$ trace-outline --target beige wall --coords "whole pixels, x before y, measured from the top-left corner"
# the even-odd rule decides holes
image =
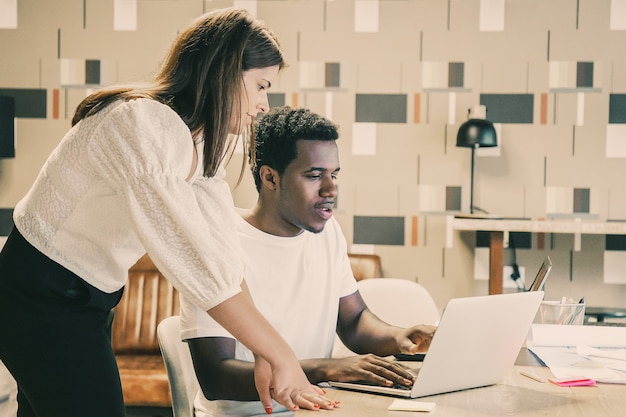
[[[592,211],[601,219],[626,219],[626,201],[623,181],[626,165],[623,158],[605,158],[605,142],[609,94],[626,91],[626,32],[609,30],[610,1],[532,0],[506,0],[504,32],[482,32],[478,31],[479,0],[434,0],[380,1],[378,33],[354,33],[354,0],[261,0],[257,2],[258,14],[278,35],[290,65],[271,92],[284,93],[288,105],[297,94],[297,104],[330,116],[341,128],[340,150],[342,169],[339,181],[340,197],[336,215],[351,243],[353,216],[404,216],[406,220],[406,244],[402,246],[375,245],[374,251],[382,256],[385,275],[419,281],[429,289],[441,308],[450,297],[487,294],[487,282],[474,280],[474,233],[456,233],[453,249],[445,249],[445,213],[420,213],[418,191],[421,185],[462,186],[464,207],[469,201],[469,150],[455,147],[455,134],[469,107],[478,104],[480,93],[529,93],[535,95],[534,124],[502,124],[502,149],[499,158],[477,158],[475,203],[493,213],[511,216],[542,217],[546,215],[546,186],[591,188]],[[231,0],[139,0],[137,32],[113,32],[113,0],[18,0],[18,30],[0,29],[0,88],[48,88],[48,118],[16,120],[17,158],[0,160],[0,207],[11,208],[25,194],[45,159],[68,128],[72,110],[87,90],[61,88],[57,41],[60,29],[60,58],[100,59],[108,65],[103,72],[113,83],[139,80],[152,74],[179,28],[207,9],[233,5]],[[573,237],[565,235],[548,236],[545,250],[517,250],[517,260],[533,276],[545,254],[550,254],[555,265],[548,287],[548,297],[585,296],[590,305],[625,306],[626,286],[603,284],[604,237],[583,235],[581,252],[573,252]],[[352,155],[355,93],[408,94],[407,124],[377,124],[377,155],[369,156]],[[585,93],[585,125],[576,127],[577,94],[550,92],[548,80],[548,37],[550,58],[556,61],[595,61],[600,91]],[[448,124],[449,92],[426,92],[421,89],[421,65],[422,61],[465,62],[467,92],[456,93],[456,123]],[[341,66],[341,88],[304,91],[299,87],[299,61],[339,62]],[[248,176],[234,193],[237,204],[247,207],[255,202],[256,194]],[[549,93],[548,123],[539,124],[539,95]],[[61,118],[52,119],[52,89],[60,89]],[[418,246],[410,246],[411,216],[418,216]],[[413,95],[421,95],[420,123],[413,122]],[[330,93],[333,111],[326,105]],[[544,184],[544,160],[548,165]]]

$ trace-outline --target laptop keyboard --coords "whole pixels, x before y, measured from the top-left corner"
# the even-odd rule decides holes
[[[381,385],[378,384],[370,381],[355,381],[354,383],[361,385],[374,386],[381,386],[383,387],[397,389],[410,391],[413,388],[410,386],[408,386],[397,383],[395,383],[391,386],[390,387]]]

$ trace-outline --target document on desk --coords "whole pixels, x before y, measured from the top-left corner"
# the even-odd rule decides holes
[[[596,380],[597,382],[626,384],[626,328],[620,327],[547,325],[532,325],[526,347],[541,359],[557,378],[576,376],[582,376]]]
[[[608,326],[556,325],[552,324],[533,324],[531,327],[528,340],[533,346],[566,346],[589,345],[596,347],[607,348],[626,348],[626,327]]]

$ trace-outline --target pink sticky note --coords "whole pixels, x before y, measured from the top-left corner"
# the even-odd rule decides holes
[[[564,377],[560,378],[549,378],[548,380],[553,383],[557,385],[562,387],[583,386],[592,386],[596,385],[596,381],[590,378],[584,377]]]

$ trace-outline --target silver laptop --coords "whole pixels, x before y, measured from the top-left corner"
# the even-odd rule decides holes
[[[530,286],[528,291],[543,291],[545,283],[550,272],[552,267],[552,263],[550,257],[546,256],[538,272]]]
[[[338,382],[327,382],[332,386],[342,388],[413,398],[491,385],[501,382],[514,364],[544,295],[541,290],[515,293],[450,299],[443,313],[429,349],[420,368],[416,370],[416,378],[412,387],[386,387],[369,385],[359,382],[344,383]]]

